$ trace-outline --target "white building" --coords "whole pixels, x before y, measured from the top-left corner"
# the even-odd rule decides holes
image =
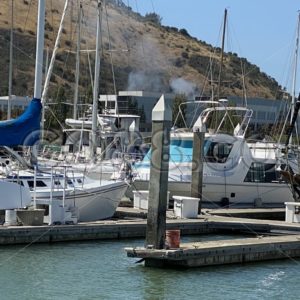
[[[25,109],[29,104],[31,100],[31,98],[12,95],[11,102],[11,111],[16,110],[23,112]],[[8,109],[8,106],[9,96],[1,96],[0,99],[0,109],[2,113],[6,114]]]

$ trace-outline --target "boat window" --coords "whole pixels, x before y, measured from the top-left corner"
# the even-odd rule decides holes
[[[37,180],[36,183],[36,187],[45,187],[47,186],[43,181],[39,180]],[[30,188],[34,188],[34,180],[28,180],[27,183],[28,181],[28,185]]]
[[[233,146],[232,144],[226,143],[210,142],[206,142],[204,148],[204,152],[206,161],[210,162],[225,163],[227,160]]]
[[[16,183],[22,186],[24,186],[24,183],[21,181],[11,180],[13,181],[9,180],[9,182]]]
[[[60,181],[56,180],[54,181],[54,185],[60,185]]]
[[[244,182],[265,182],[263,183],[270,182],[275,182],[279,180],[279,174],[276,170],[276,168],[275,164],[254,163],[252,163],[246,176],[244,180]]]
[[[82,181],[79,177],[77,180],[78,183],[82,183]]]

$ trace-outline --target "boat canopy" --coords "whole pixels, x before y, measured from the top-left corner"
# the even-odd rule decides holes
[[[40,124],[42,104],[40,99],[33,98],[30,103],[25,112],[15,119],[0,122],[0,145],[9,147],[22,145],[25,146],[31,146],[35,144],[39,140],[40,130]]]

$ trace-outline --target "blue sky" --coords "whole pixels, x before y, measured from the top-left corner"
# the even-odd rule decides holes
[[[183,1],[175,0],[126,0],[125,3],[130,5],[134,11],[137,11],[143,15],[153,11],[161,16],[163,25],[173,26],[187,29],[191,35],[214,46],[221,46],[221,28],[223,23],[224,9],[228,8],[228,36],[225,48],[226,52],[234,52],[260,67],[260,69],[278,81],[281,85],[286,87],[289,91],[291,90],[293,58],[296,42],[296,33],[298,13],[300,9],[300,1],[294,0],[187,0]],[[298,88],[300,84],[297,84],[296,95],[299,91]],[[300,73],[297,80],[300,81]]]

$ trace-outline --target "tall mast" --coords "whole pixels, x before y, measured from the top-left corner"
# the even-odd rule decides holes
[[[39,0],[38,11],[37,35],[36,59],[35,66],[35,77],[34,94],[34,98],[39,99],[41,99],[42,84],[43,72],[43,58],[44,42],[44,38],[45,16],[45,0]]]
[[[96,42],[95,63],[94,85],[93,98],[92,122],[92,128],[91,149],[91,160],[95,160],[96,156],[97,144],[97,124],[98,102],[99,85],[100,65],[100,51],[101,33],[102,27],[101,29],[102,13],[102,1],[98,0],[97,17],[97,25]]]
[[[222,46],[221,53],[220,66],[218,82],[218,86],[217,95],[218,99],[220,99],[220,93],[221,79],[223,63],[224,48],[225,40],[226,27],[227,17],[227,9],[225,9],[224,16],[223,34],[222,35]]]
[[[296,44],[294,58],[294,69],[292,87],[292,106],[290,119],[290,123],[292,122],[294,106],[295,104],[295,97],[296,81],[298,56],[299,40],[300,22],[300,15],[298,11],[297,33],[296,34]]]
[[[39,0],[38,5],[38,9],[37,32],[36,51],[35,72],[34,95],[34,99],[41,100],[42,92],[43,69],[43,60],[44,42],[45,20],[45,0]],[[31,165],[36,165],[37,163],[37,147],[36,145],[31,148],[31,152],[30,159]]]
[[[13,32],[14,24],[13,26],[14,16],[14,0],[11,0],[11,20],[10,39],[10,53],[9,72],[9,79],[8,96],[7,120],[11,119],[11,109],[12,91],[12,85],[13,59]]]
[[[79,80],[80,64],[80,50],[81,32],[82,12],[82,4],[80,1],[80,4],[78,16],[78,22],[77,41],[76,61],[75,86],[74,97],[73,119],[77,119],[77,115],[78,95]]]
[[[297,71],[298,59],[299,38],[300,24],[300,15],[298,11],[297,31],[296,34],[296,42],[294,58],[294,66],[293,75],[292,90],[291,109],[290,122],[290,126],[292,126],[294,116],[295,104],[295,95]],[[290,134],[289,140],[289,144],[292,144],[292,137]]]

